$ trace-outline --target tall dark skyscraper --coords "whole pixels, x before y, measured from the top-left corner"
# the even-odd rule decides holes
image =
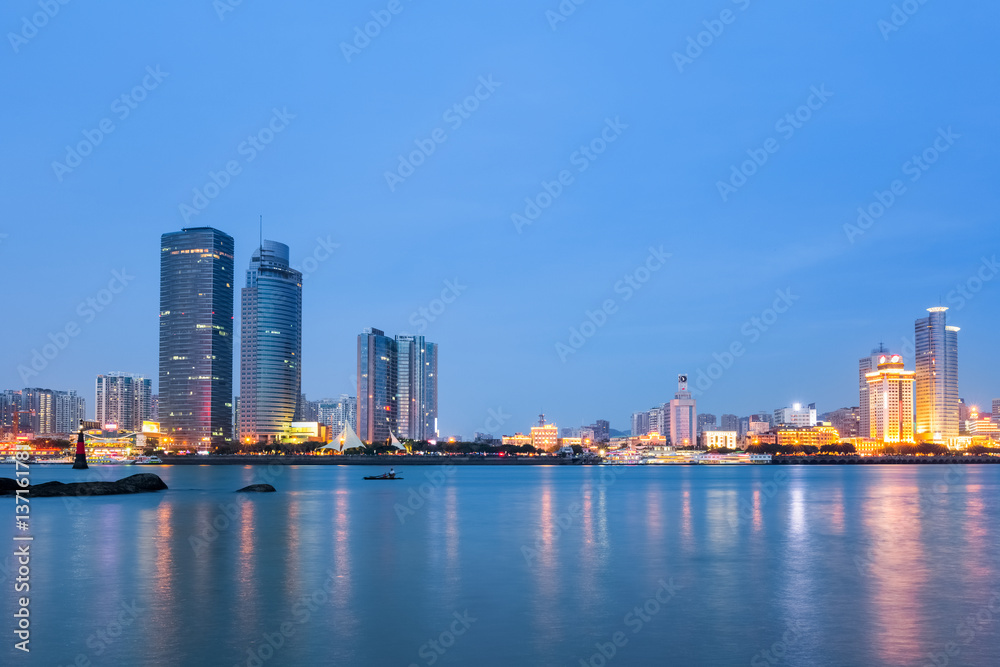
[[[437,439],[437,344],[427,342],[423,336],[396,336],[397,372],[397,437],[415,440],[428,440]]]
[[[161,238],[159,404],[161,431],[168,447],[192,447],[205,448],[232,438],[234,245],[233,238],[217,229],[202,227],[164,234]]]
[[[241,316],[239,438],[243,440],[276,440],[288,429],[294,420],[301,387],[301,365],[302,273],[289,267],[289,248],[285,244],[265,240],[253,255],[241,295]]]
[[[397,433],[397,408],[396,399],[397,377],[396,342],[393,338],[387,337],[382,330],[371,328],[363,331],[358,337],[358,372],[357,415],[358,435],[361,440],[368,443],[383,443],[389,439],[390,432]]]

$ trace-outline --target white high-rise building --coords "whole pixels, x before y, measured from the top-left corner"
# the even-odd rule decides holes
[[[774,411],[774,426],[790,426],[798,428],[805,428],[817,426],[817,412],[815,404],[811,404],[804,406],[800,403],[796,403],[789,407],[781,408]]]
[[[929,316],[917,320],[915,324],[916,376],[915,402],[916,434],[928,434],[935,442],[943,442],[958,436],[960,431],[959,413],[958,364],[957,335],[960,328],[947,325],[946,307],[928,308]]]
[[[86,408],[85,399],[73,391],[56,391],[54,395],[54,402],[55,420],[54,424],[55,432],[59,434],[71,434],[78,431],[82,421],[86,419]]]
[[[901,355],[881,355],[876,370],[867,374],[866,379],[869,386],[869,403],[868,407],[870,431],[862,433],[862,437],[873,438],[888,443],[910,443],[914,441],[913,432],[914,422],[913,401],[914,387],[916,372],[904,370],[904,364]]]
[[[151,407],[151,380],[141,375],[116,372],[97,376],[95,395],[95,418],[102,427],[106,424],[114,424],[122,431],[141,432],[143,421],[149,419]]]
[[[331,435],[335,437],[343,431],[345,425],[350,425],[351,429],[356,431],[357,425],[357,398],[343,393],[339,399],[323,399],[318,402],[319,421],[329,427]]]

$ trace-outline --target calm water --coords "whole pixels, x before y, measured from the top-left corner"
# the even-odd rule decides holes
[[[152,468],[171,488],[166,492],[127,497],[35,500],[32,504],[32,653],[28,659],[11,648],[11,622],[4,621],[2,664],[93,665],[557,665],[604,664],[601,647],[614,665],[925,665],[996,665],[1000,657],[1000,466],[579,468],[402,467],[403,482],[364,482],[361,477],[378,469],[358,467],[162,467]],[[2,617],[10,620],[14,607],[10,573],[0,566]],[[80,479],[83,474],[64,468],[33,469],[34,481]],[[11,552],[13,501],[0,499],[8,518],[0,521],[4,555]],[[238,496],[233,490],[264,479],[278,488],[277,494]],[[137,469],[102,468],[115,479]]]

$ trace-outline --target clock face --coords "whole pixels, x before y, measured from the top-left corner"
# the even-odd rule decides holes
[[[902,360],[900,355],[894,355],[892,358],[892,362],[895,363],[900,363]]]
[[[879,358],[879,363],[882,364],[886,363],[888,358],[884,355]]]
[[[679,375],[678,377],[678,381],[682,383],[687,383],[688,379],[687,375]]]

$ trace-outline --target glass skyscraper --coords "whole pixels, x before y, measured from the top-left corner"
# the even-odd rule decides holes
[[[396,398],[397,380],[396,341],[377,329],[371,328],[364,330],[358,337],[358,353],[357,434],[363,442],[381,444],[389,440],[390,432],[397,433],[397,407]]]
[[[421,441],[437,439],[437,344],[426,342],[424,336],[396,336],[397,370],[397,437]]]
[[[159,346],[159,412],[164,445],[171,448],[190,447],[204,448],[232,439],[233,365],[233,326],[234,240],[228,235],[214,228],[200,227],[164,234],[161,239]]]
[[[239,436],[241,440],[275,440],[287,431],[295,417],[301,387],[302,307],[302,273],[289,267],[289,248],[286,244],[265,240],[252,256],[241,298],[241,320]]]
[[[935,441],[942,441],[959,436],[959,408],[957,335],[960,328],[947,325],[947,307],[928,308],[929,316],[917,320],[915,325],[916,377],[916,434],[930,434]]]

